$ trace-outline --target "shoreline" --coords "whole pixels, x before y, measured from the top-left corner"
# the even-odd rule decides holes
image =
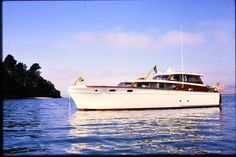
[[[54,99],[51,97],[31,97],[29,98],[38,99]]]

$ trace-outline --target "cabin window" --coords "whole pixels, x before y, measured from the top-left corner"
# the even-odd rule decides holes
[[[161,83],[147,82],[138,82],[137,85],[137,87],[146,88],[150,88],[165,89],[176,89],[176,85],[175,84],[167,83]]]
[[[159,87],[160,89],[164,89],[164,84],[163,83],[159,83]]]
[[[154,82],[138,82],[137,85],[137,87],[146,88],[159,88],[159,84]]]
[[[125,86],[131,86],[133,84],[129,82],[125,82]]]
[[[188,82],[187,76],[185,74],[183,77],[183,81],[186,82]]]
[[[187,82],[196,83],[197,82],[197,78],[193,76],[187,76]]]
[[[170,75],[159,75],[154,77],[153,78],[153,79],[160,80],[167,80],[169,76]]]
[[[153,78],[153,79],[160,80],[161,80],[161,76],[159,75],[154,77]]]
[[[156,83],[150,83],[150,88],[159,88],[158,84]]]
[[[180,75],[174,75],[173,78],[174,81],[181,81],[182,76]]]
[[[117,85],[120,86],[125,86],[125,82],[121,82]]]
[[[194,83],[201,83],[201,80],[199,76],[194,76],[191,75],[187,76],[187,82]]]
[[[150,83],[144,82],[139,82],[138,84],[137,82],[137,87],[148,88],[150,87]]]
[[[176,85],[167,83],[159,83],[159,88],[162,89],[175,89],[176,87]]]
[[[170,75],[163,75],[162,78],[162,80],[167,80],[169,76]]]
[[[121,82],[121,84],[120,82],[118,86],[131,86],[133,84],[130,82]]]
[[[176,89],[176,85],[172,84],[167,84],[167,88],[170,89]]]

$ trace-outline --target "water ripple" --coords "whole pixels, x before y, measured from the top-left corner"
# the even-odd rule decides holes
[[[68,112],[68,99],[60,99],[38,100],[33,99],[4,101],[4,119],[3,128],[4,154],[9,155],[31,155],[38,154],[42,155],[55,154],[112,154],[157,154],[155,153],[167,154],[171,153],[178,154],[204,154],[209,153],[230,154],[235,153],[235,107],[231,104],[235,103],[235,98],[229,97],[223,97],[223,110],[221,111],[217,108],[188,109],[174,110],[155,110],[133,111],[99,111],[83,112],[77,111],[72,103],[72,110]]]

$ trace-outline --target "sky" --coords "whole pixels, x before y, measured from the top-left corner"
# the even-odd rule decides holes
[[[234,0],[169,0],[143,1],[138,1],[43,1],[33,1],[29,2],[25,1],[3,1],[3,59],[8,54],[13,55],[17,61],[25,63],[29,67],[34,63],[39,63],[41,67],[41,75],[46,79],[51,81],[61,92],[62,96],[68,96],[67,88],[80,76],[84,76],[85,84],[92,85],[115,85],[122,81],[145,76],[154,64],[158,71],[165,72],[169,67],[177,71],[181,71],[181,34],[183,37],[183,65],[184,71],[200,73],[204,75],[203,80],[206,84],[211,86],[220,81],[225,84],[224,94],[235,93],[235,5]]]

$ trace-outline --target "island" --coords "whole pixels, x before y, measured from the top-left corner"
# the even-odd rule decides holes
[[[40,77],[41,72],[39,71],[41,68],[39,64],[37,63],[32,64],[28,70],[26,65],[27,64],[25,64],[21,62],[17,62],[12,55],[8,54],[2,63],[3,85],[2,94],[3,92],[3,98],[6,99],[22,98],[39,97],[61,98],[60,91],[56,89],[53,83],[45,79],[41,76]]]

